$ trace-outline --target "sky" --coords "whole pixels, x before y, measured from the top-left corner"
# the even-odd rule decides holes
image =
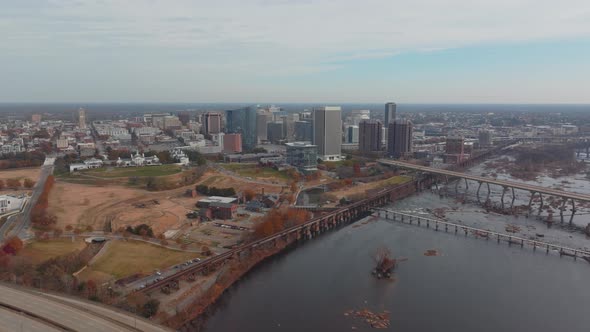
[[[535,0],[202,0],[0,0],[0,102],[379,102],[394,101],[401,103],[590,103],[590,2],[586,0],[551,1]]]

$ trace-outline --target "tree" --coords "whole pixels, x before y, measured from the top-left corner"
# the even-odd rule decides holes
[[[6,240],[6,243],[2,249],[3,252],[7,254],[16,255],[23,247],[23,243],[18,236],[13,236]]]
[[[96,296],[97,290],[97,286],[95,281],[91,279],[90,279],[86,282],[87,294],[88,292],[88,297]]]
[[[21,184],[19,180],[17,179],[10,179],[6,180],[6,185],[7,187],[12,189],[16,189],[21,187]]]
[[[142,315],[147,318],[148,318],[156,314],[158,310],[160,303],[158,300],[154,299],[149,299],[143,306]]]
[[[208,246],[202,246],[201,251],[202,255],[207,256],[211,256],[212,254],[212,252]]]
[[[243,193],[244,197],[246,201],[250,201],[254,199],[256,195],[256,193],[251,189],[245,189]]]
[[[29,178],[25,178],[24,183],[24,187],[28,189],[29,189],[33,187],[34,187],[35,183],[34,181]]]

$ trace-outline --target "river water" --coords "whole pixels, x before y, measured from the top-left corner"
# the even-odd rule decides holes
[[[212,332],[243,331],[369,331],[373,329],[362,320],[344,315],[345,311],[367,309],[375,312],[387,310],[392,314],[390,331],[589,331],[590,317],[587,311],[590,300],[590,264],[581,259],[574,261],[570,258],[519,247],[421,228],[375,217],[369,217],[364,221],[330,232],[268,260],[253,270],[219,299],[203,330]],[[550,241],[584,248],[590,241],[580,234],[548,228],[538,220],[485,214],[477,206],[463,205],[430,193],[422,193],[396,203],[389,208],[424,215],[435,206],[449,207],[448,220],[485,228],[503,228],[505,223],[520,224],[523,234],[543,232]],[[375,267],[371,256],[381,246],[389,248],[395,257],[409,258],[397,267],[394,281],[377,280],[369,272]],[[430,249],[437,249],[441,256],[427,257],[423,252]]]

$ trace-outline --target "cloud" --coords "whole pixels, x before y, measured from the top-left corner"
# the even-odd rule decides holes
[[[64,62],[86,60],[86,67],[101,61],[113,60],[122,67],[145,66],[144,70],[173,67],[189,75],[231,75],[276,77],[295,76],[338,70],[350,62],[393,57],[404,52],[435,52],[439,50],[481,44],[583,38],[590,37],[590,6],[587,0],[569,0],[566,5],[557,1],[537,0],[412,0],[199,0],[46,0],[4,0],[0,5],[0,61],[19,57],[60,59]]]

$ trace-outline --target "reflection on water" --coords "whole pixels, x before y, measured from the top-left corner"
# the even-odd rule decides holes
[[[205,331],[346,331],[354,328],[358,331],[373,330],[365,322],[343,315],[346,310],[367,308],[373,311],[387,310],[391,312],[391,331],[587,331],[590,324],[590,317],[586,310],[590,292],[586,284],[590,277],[590,267],[583,259],[575,262],[571,259],[504,245],[397,223],[376,218],[367,224],[358,223],[324,235],[261,265],[222,297],[223,306],[218,308],[206,324]],[[394,282],[374,279],[369,272],[373,269],[372,253],[383,244],[396,256],[409,258],[397,268]],[[395,204],[395,209],[418,210],[428,199],[431,204],[449,205],[434,195],[419,195]],[[429,249],[439,250],[442,256],[426,257],[423,253]],[[477,215],[457,211],[454,218],[471,218]]]

